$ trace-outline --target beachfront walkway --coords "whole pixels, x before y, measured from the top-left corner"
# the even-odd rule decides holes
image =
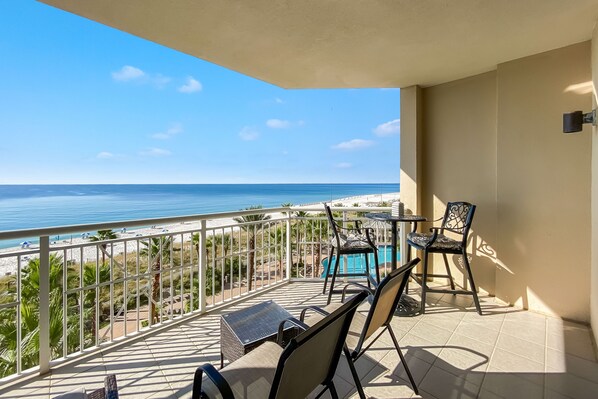
[[[420,388],[421,398],[434,398],[594,398],[598,389],[598,365],[592,346],[589,329],[585,326],[496,304],[492,298],[480,298],[485,315],[479,317],[468,296],[429,294],[430,306],[427,315],[410,318],[395,318],[393,324],[411,370]],[[83,385],[91,389],[102,386],[103,377],[111,372],[117,375],[121,398],[189,398],[194,370],[197,365],[207,362],[219,365],[220,314],[272,298],[296,316],[306,305],[325,305],[326,298],[321,293],[322,283],[296,282],[285,285],[236,305],[195,318],[115,349],[107,349],[86,360],[56,369],[51,374],[0,392],[1,398],[48,398]],[[389,338],[385,335],[356,363],[368,396],[374,398],[409,398],[414,396]],[[341,397],[357,397],[346,363],[342,358],[335,383]]]

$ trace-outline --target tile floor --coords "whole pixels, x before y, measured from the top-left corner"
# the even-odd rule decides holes
[[[481,298],[484,316],[477,315],[469,297],[433,294],[429,298],[428,312],[424,315],[408,318],[395,318],[393,325],[409,366],[420,389],[420,396],[414,394],[390,340],[386,333],[356,364],[368,397],[373,398],[547,398],[598,398],[598,367],[589,329],[585,326],[497,304],[492,298]],[[272,298],[296,316],[306,305],[324,305],[326,299],[321,294],[321,283],[294,282],[227,308],[214,311],[114,349],[107,349],[85,360],[54,369],[50,374],[0,390],[0,398],[49,398],[83,385],[91,389],[99,388],[107,372],[117,374],[121,398],[190,398],[192,378],[196,366],[208,362],[219,365],[219,318],[222,313]],[[335,382],[341,397],[357,398],[345,360],[341,359]]]

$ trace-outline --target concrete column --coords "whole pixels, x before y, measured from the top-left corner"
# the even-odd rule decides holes
[[[598,129],[595,125],[592,130],[591,175],[591,253],[590,288],[590,320],[595,342],[598,342]],[[597,108],[598,74],[598,25],[596,25],[593,32],[591,47],[591,59],[593,90],[592,102],[593,108]]]
[[[400,181],[401,201],[405,203],[407,208],[416,214],[421,213],[421,194],[422,186],[421,182],[422,172],[422,138],[423,134],[422,119],[423,114],[422,103],[422,89],[418,86],[412,86],[405,88],[401,88],[400,110],[401,120],[400,155]]]

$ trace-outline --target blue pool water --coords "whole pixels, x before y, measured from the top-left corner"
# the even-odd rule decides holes
[[[365,270],[365,255],[347,255],[347,273],[363,273]],[[378,254],[379,263],[383,264],[387,262],[391,262],[392,256],[392,247],[388,245],[379,247]],[[331,262],[329,262],[329,257],[321,261],[324,268],[324,271],[321,277],[326,277],[327,272],[332,275],[336,258],[334,255]],[[375,276],[375,271],[373,267],[374,263],[374,254],[369,254],[370,275]],[[340,260],[340,271],[344,272],[344,260],[345,256],[342,256]],[[400,257],[400,253],[397,253],[397,257]]]

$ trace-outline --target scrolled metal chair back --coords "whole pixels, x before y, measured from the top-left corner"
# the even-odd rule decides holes
[[[467,236],[470,227],[472,222],[476,206],[467,202],[448,202],[442,224],[442,229]]]

